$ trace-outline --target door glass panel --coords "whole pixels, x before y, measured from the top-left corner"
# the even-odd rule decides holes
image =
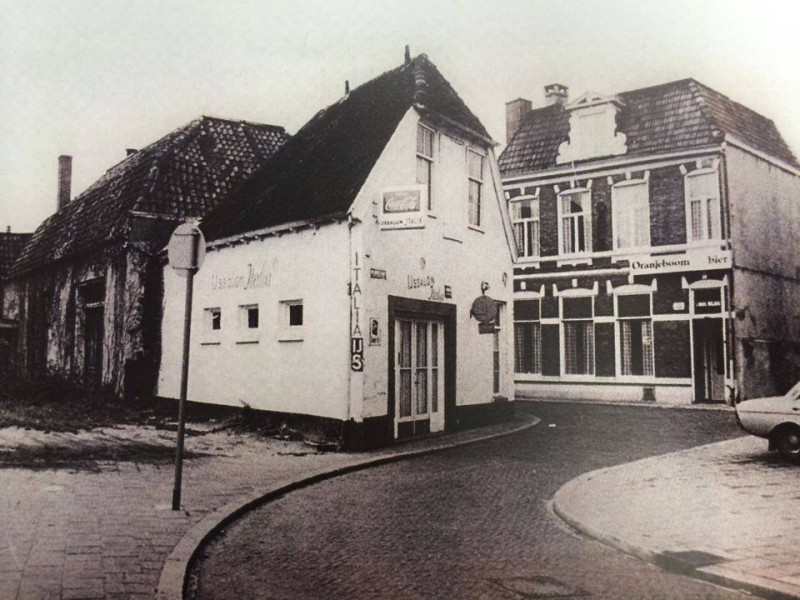
[[[439,393],[438,385],[439,377],[438,378],[439,352],[438,343],[439,331],[437,323],[432,323],[431,326],[431,410],[434,413],[439,411],[438,403]]]
[[[399,417],[407,417],[411,416],[412,403],[411,394],[411,323],[407,321],[402,321],[399,323],[400,341],[400,350],[399,354],[400,376],[399,413]]]
[[[427,376],[428,374],[428,353],[427,351],[428,339],[427,333],[428,329],[426,322],[417,322],[416,341],[416,394],[417,398],[416,414],[423,415],[428,412]]]

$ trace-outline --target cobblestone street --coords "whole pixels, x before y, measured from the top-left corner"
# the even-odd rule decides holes
[[[641,598],[737,598],[743,594],[662,570],[574,534],[552,512],[547,503],[562,485],[583,472],[738,436],[731,412],[636,407],[538,403],[520,405],[518,410],[531,412],[543,419],[537,427],[506,438],[339,477],[290,494],[251,513],[231,527],[207,549],[194,574],[197,598],[540,598],[544,597]]]

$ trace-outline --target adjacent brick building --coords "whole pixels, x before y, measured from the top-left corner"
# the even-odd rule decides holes
[[[139,151],[128,150],[128,156],[71,202],[69,188],[71,159],[62,156],[59,162],[59,209],[36,230],[9,271],[4,302],[6,318],[18,323],[17,353],[20,372],[28,377],[57,376],[72,379],[91,387],[106,387],[118,394],[152,393],[160,357],[161,267],[155,256],[165,245],[177,223],[198,218],[217,206],[221,199],[270,158],[288,137],[282,127],[201,117]]]
[[[708,401],[719,402],[783,392],[800,376],[800,255],[796,241],[800,232],[800,167],[772,121],[691,79],[609,96],[587,93],[570,103],[566,87],[557,84],[545,87],[546,106],[534,110],[529,100],[520,99],[507,103],[507,147],[498,159],[516,238],[514,279],[515,375],[518,392],[532,397],[597,398],[684,403]]]

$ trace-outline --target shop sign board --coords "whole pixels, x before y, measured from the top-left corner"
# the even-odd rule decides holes
[[[381,229],[396,229],[421,228],[425,226],[425,219],[427,204],[427,188],[423,184],[398,188],[390,188],[384,189],[381,195],[379,223]]]
[[[632,258],[630,262],[630,268],[633,274],[657,274],[688,271],[722,269],[732,268],[732,254],[730,250],[726,250],[703,248],[705,249],[690,249],[684,254],[675,254],[656,256],[641,256]]]

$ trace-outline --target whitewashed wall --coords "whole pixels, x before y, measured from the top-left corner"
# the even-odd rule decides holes
[[[347,288],[349,277],[347,223],[311,228],[208,252],[202,268],[195,278],[193,319],[188,399],[195,401],[260,409],[344,419],[347,413],[349,365],[348,329],[349,311]],[[185,280],[179,277],[167,265],[165,269],[163,349],[158,389],[159,396],[177,398],[179,394]],[[282,300],[303,300],[304,320],[301,340],[289,340],[282,325]],[[245,330],[239,323],[239,306],[259,304],[259,327],[256,332]],[[221,307],[222,324],[220,332],[210,332],[204,318],[204,308]],[[248,285],[248,273],[251,268],[260,275]]]
[[[387,188],[414,185],[416,176],[416,139],[419,114],[412,108],[401,122],[354,203],[353,213],[361,222],[354,234],[354,244],[362,248],[365,289],[363,323],[377,317],[381,327],[381,345],[365,346],[365,369],[363,379],[363,417],[387,415],[388,389],[388,295],[424,300],[436,300],[457,305],[457,405],[465,405],[491,402],[493,394],[492,334],[478,334],[478,323],[470,317],[471,302],[481,294],[481,281],[489,283],[488,296],[506,302],[501,331],[501,395],[513,399],[512,298],[511,256],[503,225],[503,202],[498,198],[499,180],[493,156],[487,154],[484,177],[481,226],[479,230],[468,227],[468,211],[466,147],[462,141],[440,131],[436,134],[433,182],[433,212],[426,217],[424,229],[382,230],[377,223],[382,191]],[[386,279],[371,278],[369,273],[372,268],[385,271]],[[444,286],[452,289],[452,299],[444,298]],[[424,285],[417,286],[413,279],[424,281]]]

